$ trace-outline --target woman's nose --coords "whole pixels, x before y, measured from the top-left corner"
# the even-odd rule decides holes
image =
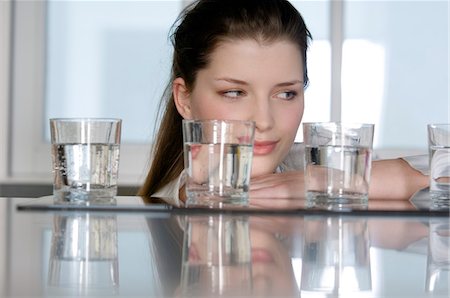
[[[261,131],[265,131],[270,129],[274,126],[273,109],[272,110],[271,107],[269,99],[265,98],[267,99],[262,100],[258,100],[254,107],[253,111],[253,119],[251,120],[255,121],[256,127],[257,130]]]

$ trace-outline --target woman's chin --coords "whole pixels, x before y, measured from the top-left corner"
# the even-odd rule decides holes
[[[276,171],[277,165],[274,165],[272,160],[270,163],[264,163],[262,159],[260,158],[254,158],[253,160],[253,164],[251,174],[251,178],[253,178],[265,175],[272,174]]]

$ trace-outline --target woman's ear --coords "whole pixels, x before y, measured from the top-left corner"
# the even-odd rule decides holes
[[[174,102],[179,113],[184,119],[192,119],[191,104],[190,92],[189,91],[183,78],[179,77],[173,81],[172,88]]]

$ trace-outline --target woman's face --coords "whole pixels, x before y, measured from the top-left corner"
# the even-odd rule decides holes
[[[289,252],[285,246],[270,233],[263,229],[251,228],[251,233],[252,273],[253,293],[263,296],[287,296],[292,297],[296,296],[296,288],[295,277]]]
[[[177,107],[184,118],[197,119],[253,120],[256,124],[252,177],[275,172],[276,168],[285,157],[294,141],[298,127],[302,118],[304,106],[303,79],[303,65],[300,52],[297,46],[290,42],[281,40],[270,43],[263,44],[251,39],[224,41],[212,52],[209,65],[198,72],[193,89],[180,97],[180,83],[185,84],[181,78],[174,81],[174,92],[175,100],[184,104],[184,108]]]

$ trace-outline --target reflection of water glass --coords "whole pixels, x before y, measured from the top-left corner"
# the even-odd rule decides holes
[[[301,277],[301,291],[305,294],[322,294],[334,296],[345,296],[351,294],[360,294],[371,290],[371,277],[368,230],[366,220],[361,220],[338,217],[340,218],[334,218],[305,218],[305,236],[304,241],[302,270]]]
[[[429,227],[429,242],[427,262],[426,287],[426,291],[435,294],[446,294],[445,297],[448,297],[450,288],[449,289],[450,277],[450,223],[448,218],[434,218],[430,220]]]
[[[251,294],[252,284],[251,250],[248,219],[244,217],[221,216],[192,216],[187,219],[187,231],[184,238],[183,249],[183,261],[181,277],[181,288],[183,296],[209,295],[214,296],[245,296]]]
[[[305,148],[305,185],[307,200],[312,204],[324,202],[331,203],[344,204],[367,203],[371,165],[372,148],[374,125],[370,124],[348,124],[331,122],[329,123],[304,123],[303,128]]]
[[[48,277],[48,285],[52,287],[73,292],[77,294],[83,294],[96,293],[113,294],[119,284],[118,268],[117,231],[117,221],[115,216],[110,216],[92,215],[88,214],[62,215],[55,216],[54,223]]]
[[[430,191],[431,197],[435,206],[439,207],[439,205],[445,206],[449,206],[450,198],[450,124],[429,124],[428,129],[429,157],[430,171]]]
[[[248,205],[248,195],[253,153],[253,143],[255,126],[254,122],[249,121],[213,120],[209,121],[183,120],[184,159],[187,181],[186,180],[187,206],[204,205],[220,207],[225,204],[238,205]]]
[[[54,192],[55,202],[60,203],[68,202],[73,203],[109,203],[117,193],[117,184],[119,164],[119,152],[121,129],[121,119],[73,119],[50,119],[51,136],[54,179]]]

